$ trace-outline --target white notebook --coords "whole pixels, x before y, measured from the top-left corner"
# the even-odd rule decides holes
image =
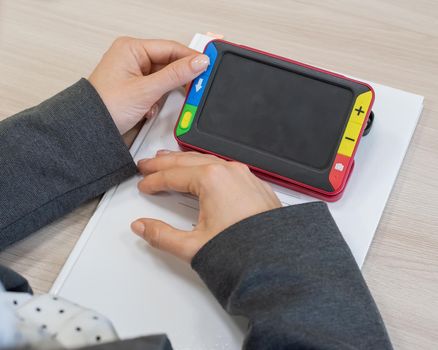
[[[140,194],[136,186],[140,178],[136,176],[111,189],[106,193],[55,282],[51,292],[103,313],[112,320],[120,336],[125,338],[157,333],[167,333],[175,349],[205,350],[210,349],[240,349],[246,328],[246,321],[228,316],[189,266],[166,254],[156,251],[130,232],[130,222],[139,217],[158,218],[184,230],[190,230],[198,217],[198,202],[190,196],[174,193],[168,193],[151,196]],[[331,212],[360,267],[363,263],[422,110],[424,97],[370,82],[375,90],[376,96],[374,107],[375,121],[370,134],[362,139],[356,155],[355,168],[341,201],[328,204]],[[146,157],[152,157],[158,149],[179,149],[173,137],[173,129],[185,97],[182,91],[174,91],[169,96],[160,114],[144,126],[130,150],[136,161]],[[300,193],[274,186],[276,192],[285,206],[316,200]],[[191,47],[201,51],[211,38],[198,34],[192,40]]]

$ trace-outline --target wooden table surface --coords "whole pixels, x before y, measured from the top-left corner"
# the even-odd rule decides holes
[[[104,51],[117,36],[126,35],[147,38],[168,38],[188,43],[195,32],[211,31],[225,34],[228,39],[312,64],[420,94],[425,96],[425,107],[363,269],[364,275],[379,306],[396,349],[436,349],[438,342],[438,2],[431,0],[375,0],[277,1],[224,0],[208,1],[74,0],[0,0],[0,120],[40,102],[90,73]],[[61,219],[0,253],[0,261],[25,275],[37,293],[48,291],[96,206],[98,200],[93,200]]]

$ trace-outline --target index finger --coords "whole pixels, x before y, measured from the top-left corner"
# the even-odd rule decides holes
[[[151,194],[163,191],[167,191],[171,190],[179,192],[190,193],[199,197],[199,183],[201,167],[189,167],[173,168],[153,173],[144,177],[138,184],[138,189],[142,192]]]
[[[196,152],[189,152],[167,151],[169,152],[163,155],[157,154],[156,158],[147,159],[143,159],[138,162],[138,167],[139,171],[143,174],[147,174],[172,168],[183,167],[191,167],[205,165],[215,163],[221,163],[225,162],[225,161],[215,156],[209,154],[205,154]]]

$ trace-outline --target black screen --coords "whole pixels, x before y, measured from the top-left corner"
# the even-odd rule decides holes
[[[227,140],[266,152],[272,155],[320,169],[327,168],[337,148],[338,142],[350,110],[353,94],[349,89],[327,83],[277,67],[250,59],[231,53],[225,53],[220,62],[198,121],[198,130]]]

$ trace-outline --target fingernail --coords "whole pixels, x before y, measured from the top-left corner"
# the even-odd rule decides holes
[[[144,224],[140,221],[136,221],[131,224],[131,228],[134,233],[140,236],[142,236],[144,234],[145,228]]]
[[[162,149],[160,151],[159,149],[156,153],[157,156],[164,155],[171,153],[171,151],[170,150]]]
[[[148,161],[149,160],[151,159],[149,158],[145,158],[140,160],[137,162],[137,165],[140,165]]]
[[[191,65],[192,69],[196,72],[202,72],[202,71],[206,70],[210,63],[210,60],[208,56],[204,55],[198,55],[191,60]]]

